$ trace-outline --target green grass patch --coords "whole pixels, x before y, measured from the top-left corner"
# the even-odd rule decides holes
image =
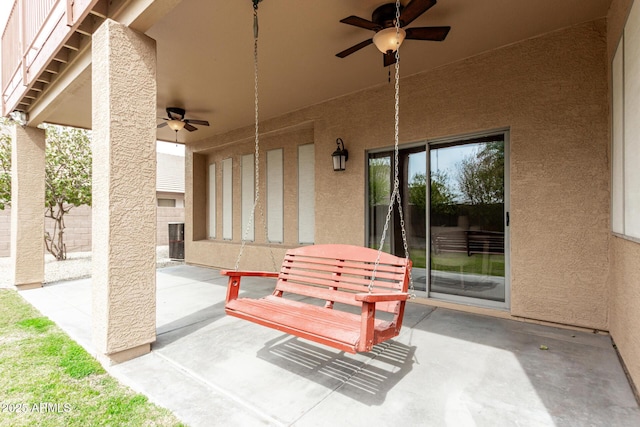
[[[16,323],[17,325],[26,329],[32,329],[38,332],[43,332],[47,330],[51,326],[55,323],[47,318],[43,317],[39,317],[37,318],[26,319]]]
[[[66,374],[73,378],[79,379],[91,375],[96,375],[104,373],[104,370],[98,361],[89,355],[81,346],[74,342],[71,342],[66,345],[63,353],[60,359],[60,366],[64,369]]]
[[[22,299],[16,291],[0,289],[0,427],[33,426],[183,426],[171,412],[149,402],[146,396],[136,393],[119,383],[107,374],[99,363],[55,325]]]
[[[505,260],[504,255],[496,254],[473,254],[469,256],[465,253],[444,253],[440,254],[431,254],[431,264],[433,270],[444,271],[459,273],[461,268],[464,274],[471,274],[486,275],[504,277],[505,273]]]

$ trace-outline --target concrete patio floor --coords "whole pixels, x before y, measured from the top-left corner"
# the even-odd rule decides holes
[[[376,347],[373,352],[355,355],[347,354],[224,315],[226,280],[215,270],[184,265],[157,270],[157,339],[151,354],[108,368],[111,374],[157,403],[171,410],[190,426],[457,426],[640,426],[640,410],[608,336],[475,315],[409,303],[400,337]],[[95,355],[91,340],[91,280],[84,279],[50,284],[38,289],[20,292],[22,296]],[[264,279],[243,280],[243,289],[254,294],[265,288]]]

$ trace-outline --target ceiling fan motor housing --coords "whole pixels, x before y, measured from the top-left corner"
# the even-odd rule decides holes
[[[393,3],[388,3],[376,8],[372,14],[372,22],[376,23],[382,27],[381,29],[387,28],[395,26],[396,9],[396,5]],[[404,8],[403,6],[400,6],[400,14]],[[401,27],[403,24],[401,21]]]
[[[179,116],[179,120],[183,120],[186,113],[185,109],[177,107],[167,107],[166,109],[168,117],[173,119],[174,118],[178,118],[175,116]]]

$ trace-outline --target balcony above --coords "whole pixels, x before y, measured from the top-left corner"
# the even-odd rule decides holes
[[[47,88],[64,70],[90,43],[92,33],[108,15],[107,0],[15,0],[2,37],[2,115],[7,116],[12,110],[26,111],[42,94]]]

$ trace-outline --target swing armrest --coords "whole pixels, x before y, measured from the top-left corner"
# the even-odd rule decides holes
[[[241,279],[243,276],[254,277],[262,277],[277,278],[279,274],[275,272],[259,271],[244,271],[224,270],[220,270],[220,274],[223,275],[229,276],[228,283],[226,300],[227,304],[229,301],[236,300],[238,297],[240,286]]]
[[[410,295],[407,293],[393,292],[395,293],[360,293],[355,295],[355,300],[369,303],[373,303],[391,301],[405,301],[409,299]]]
[[[279,274],[278,272],[258,271],[246,271],[224,270],[220,270],[219,272],[221,275],[225,275],[231,277],[240,277],[244,276],[253,277],[266,277],[277,278]]]

